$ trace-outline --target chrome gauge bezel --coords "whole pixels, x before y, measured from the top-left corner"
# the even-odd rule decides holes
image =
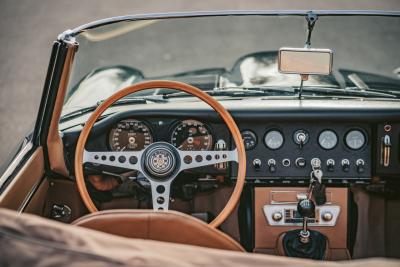
[[[147,130],[149,134],[150,140],[149,144],[143,146],[145,147],[141,148],[132,151],[135,151],[142,150],[154,142],[153,130],[152,129],[148,123],[142,120],[140,120],[132,118],[124,118],[126,119],[122,119],[112,125],[113,126],[109,129],[107,138],[108,140],[108,148],[112,151],[121,151],[117,149],[116,149],[112,143],[112,140],[113,130],[118,128],[118,124],[125,122],[131,122],[133,121],[139,123],[144,126]]]
[[[368,142],[367,136],[364,130],[357,128],[353,128],[349,130],[348,130],[344,136],[344,142],[347,148],[353,151],[357,151],[363,149],[366,145]],[[348,135],[352,132],[359,132],[363,138],[363,144],[360,146],[356,148],[352,147],[348,142],[347,137],[348,139]]]
[[[321,148],[325,150],[331,150],[338,146],[339,140],[338,135],[334,130],[330,129],[323,129],[318,135],[318,143]],[[336,139],[336,140],[334,145],[330,147],[326,147],[322,144],[321,139],[322,134],[324,134],[328,132],[333,133]]]
[[[268,149],[273,150],[277,150],[283,147],[283,146],[285,142],[285,137],[281,130],[274,128],[267,130],[264,136],[264,144]],[[268,134],[272,133],[273,132],[278,132],[282,139],[282,141],[278,147],[271,147],[268,145],[267,138]]]

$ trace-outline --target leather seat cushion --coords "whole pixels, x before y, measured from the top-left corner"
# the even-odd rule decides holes
[[[147,239],[161,241],[199,246],[236,251],[244,251],[240,244],[224,233],[193,217],[176,211],[163,211],[155,212],[151,210],[109,210],[90,214],[80,218],[71,224],[116,235],[131,238]]]

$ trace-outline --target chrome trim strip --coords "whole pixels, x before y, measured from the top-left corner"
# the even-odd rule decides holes
[[[29,153],[33,147],[33,143],[31,142],[30,142],[26,144],[17,155],[9,166],[0,178],[0,189],[2,189],[3,185],[6,183],[9,178],[14,172],[23,158],[27,155],[28,151]]]

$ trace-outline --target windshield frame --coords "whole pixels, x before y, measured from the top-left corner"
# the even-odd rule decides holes
[[[298,10],[223,10],[221,11],[201,11],[181,12],[159,13],[137,14],[112,17],[87,23],[65,31],[58,35],[58,41],[68,41],[86,30],[92,29],[103,26],[120,22],[128,21],[149,20],[159,19],[178,18],[206,17],[211,16],[244,16],[251,15],[274,16],[305,16],[310,13],[312,13],[318,16],[377,16],[400,17],[400,11],[374,10]]]

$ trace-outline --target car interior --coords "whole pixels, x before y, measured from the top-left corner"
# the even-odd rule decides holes
[[[115,258],[131,260],[134,255],[146,257],[155,267],[182,256],[195,267],[197,258],[202,258],[204,266],[259,266],[290,266],[301,263],[291,258],[333,261],[345,261],[375,257],[400,258],[400,245],[397,232],[400,221],[400,105],[398,97],[386,98],[380,91],[356,90],[356,97],[339,95],[338,89],[328,97],[316,97],[305,84],[329,83],[336,53],[329,49],[294,48],[280,47],[278,51],[257,51],[241,57],[228,74],[218,69],[195,71],[170,77],[144,78],[136,68],[119,65],[100,67],[74,83],[70,80],[77,71],[82,42],[72,37],[83,33],[92,38],[101,38],[90,34],[90,24],[59,36],[53,47],[40,110],[32,139],[25,141],[0,178],[0,238],[21,251],[26,249],[49,255],[55,251],[39,248],[44,244],[17,243],[35,236],[75,247],[75,251],[96,251],[105,258],[91,257],[92,262],[101,261],[109,266],[117,265]],[[259,79],[248,74],[250,64],[272,68],[301,82],[299,95],[267,99],[258,91],[206,91],[220,86],[225,80],[258,83]],[[66,106],[71,102],[91,99],[91,94],[82,93],[85,86],[90,89],[108,86],[118,79],[119,89],[103,94],[98,104],[88,112],[80,110],[66,113]],[[363,73],[341,70],[343,77],[350,76],[352,81],[362,83]],[[316,18],[308,13],[301,18],[308,23],[309,43]],[[126,97],[133,95],[143,96],[149,90],[159,91],[146,100]],[[362,265],[378,266],[381,262],[372,260]],[[360,97],[364,91],[372,93],[374,98]],[[269,258],[268,265],[262,260],[265,255],[282,256]],[[303,263],[311,266],[319,262],[308,261]],[[385,263],[396,267],[398,261]],[[250,92],[252,97],[242,96]],[[269,93],[275,89],[265,88]]]

